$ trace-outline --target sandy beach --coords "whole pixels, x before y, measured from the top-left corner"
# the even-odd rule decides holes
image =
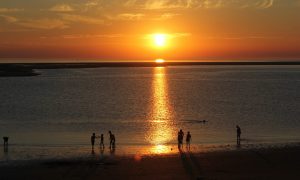
[[[300,176],[300,147],[298,146],[274,147],[253,149],[240,149],[198,153],[183,151],[170,155],[149,155],[141,156],[137,155],[133,156],[128,155],[118,156],[104,156],[102,157],[94,156],[84,159],[61,159],[41,161],[21,161],[14,163],[6,164],[2,163],[0,166],[0,180],[30,179],[57,179],[55,180],[64,179],[125,179],[298,179]]]

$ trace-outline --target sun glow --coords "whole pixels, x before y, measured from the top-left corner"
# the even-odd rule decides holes
[[[167,35],[165,34],[154,34],[153,37],[155,46],[160,47],[164,47],[166,44]]]
[[[166,61],[163,59],[156,59],[155,62],[159,64],[164,63]]]

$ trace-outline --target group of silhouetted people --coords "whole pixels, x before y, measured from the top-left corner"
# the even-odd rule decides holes
[[[179,150],[181,148],[183,148],[183,145],[184,133],[181,128],[180,131],[178,133],[178,146]],[[186,136],[186,146],[189,150],[190,148],[190,144],[192,136],[191,135],[189,131],[188,132]]]
[[[96,136],[94,132],[91,137],[91,141],[92,149],[94,149],[95,142],[96,138],[100,138],[100,149],[104,149],[104,136],[102,133],[100,136]],[[178,147],[179,149],[183,148],[184,133],[182,129],[181,128],[178,132]],[[115,145],[116,141],[115,135],[110,131],[108,132],[109,136],[109,140],[110,144],[109,145],[110,149],[115,149]],[[237,143],[238,147],[240,145],[241,137],[241,129],[237,124],[236,128],[237,138]],[[190,132],[188,130],[186,137],[186,148],[189,149],[190,149],[190,145],[192,137]],[[5,137],[4,142],[4,143],[8,141],[8,137],[7,140]]]
[[[183,148],[183,145],[184,133],[181,128],[180,131],[178,133],[178,147],[179,149]],[[240,146],[241,138],[241,129],[239,125],[236,125],[237,142],[237,145]],[[188,132],[186,136],[186,145],[187,149],[190,149],[190,145],[192,136],[191,135],[189,131]]]
[[[104,147],[104,136],[102,133],[100,136],[96,136],[96,135],[94,132],[91,137],[91,141],[92,149],[94,149],[95,142],[96,138],[100,138],[100,149],[104,149],[105,145]],[[116,140],[115,136],[111,131],[107,132],[109,133],[109,137],[110,145],[109,144],[110,149],[114,149],[115,148],[115,144]]]

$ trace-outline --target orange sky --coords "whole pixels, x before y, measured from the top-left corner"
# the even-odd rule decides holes
[[[88,59],[111,60],[149,60],[160,58],[171,60],[231,60],[235,59],[272,60],[281,60],[300,59],[300,0],[294,0],[42,0],[0,0],[0,59],[15,58],[46,59]],[[164,33],[168,35],[166,47],[156,48],[151,37],[152,33]]]

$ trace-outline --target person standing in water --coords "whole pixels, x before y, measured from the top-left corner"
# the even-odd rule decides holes
[[[178,148],[182,148],[183,146],[184,133],[181,128],[180,131],[178,133]]]
[[[110,144],[110,148],[112,148],[114,140],[114,136],[110,130],[109,132],[109,138]]]
[[[189,151],[190,149],[190,144],[192,136],[191,135],[189,131],[188,132],[186,138],[186,146]]]
[[[178,133],[178,137],[177,135],[178,139],[177,137],[178,141],[178,147],[180,150],[181,146],[181,135],[179,130]]]
[[[104,149],[104,136],[105,135],[101,134],[100,139],[100,148]]]
[[[96,136],[94,132],[91,137],[91,141],[92,149],[94,149],[94,147]]]
[[[112,134],[112,148],[115,148],[115,145],[116,139],[114,134]]]
[[[236,128],[237,138],[237,145],[240,145],[240,143],[241,137],[240,139],[241,135],[241,129],[237,124]]]

